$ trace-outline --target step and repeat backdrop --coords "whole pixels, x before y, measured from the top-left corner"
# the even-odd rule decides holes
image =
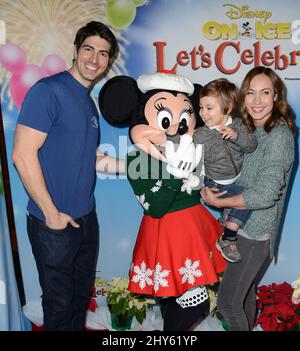
[[[136,78],[142,74],[164,70],[176,72],[202,85],[213,79],[225,77],[239,86],[246,73],[255,66],[263,65],[273,68],[282,78],[288,89],[288,99],[295,113],[297,126],[299,125],[300,103],[300,2],[293,0],[230,1],[214,0],[34,0],[22,1],[0,0],[0,80],[3,117],[8,156],[12,151],[14,131],[20,107],[29,87],[39,79],[69,68],[73,57],[73,42],[76,31],[83,25],[92,20],[101,21],[110,26],[120,41],[120,53],[107,78],[122,74]],[[142,215],[142,210],[133,193],[125,176],[98,174],[96,189],[97,212],[100,220],[100,230],[101,244],[96,277],[109,280],[115,276],[127,276],[134,244]],[[299,250],[300,246],[299,225],[297,221],[300,204],[300,179],[297,160],[291,192],[277,256],[277,263],[272,263],[262,279],[262,283],[293,281],[300,272]],[[26,211],[27,195],[10,160],[9,169],[20,258],[27,302],[39,299],[41,294],[36,267],[26,232]],[[127,128],[113,128],[101,118],[101,149],[113,156],[124,158],[130,145]],[[100,82],[92,91],[96,97],[104,82]]]

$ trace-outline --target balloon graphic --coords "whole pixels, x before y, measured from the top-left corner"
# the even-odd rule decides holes
[[[136,15],[136,7],[133,1],[134,0],[110,0],[106,3],[105,8],[105,13],[108,20],[111,25],[116,29],[123,29],[128,27],[133,21]]]
[[[64,71],[66,66],[64,61],[59,55],[55,54],[49,54],[43,61],[41,67],[46,71],[48,75],[53,75],[60,72]]]
[[[7,70],[13,73],[13,74],[17,74],[21,72],[24,68],[26,64],[26,55],[23,49],[17,45],[12,43],[7,43],[0,48],[0,62],[6,70]]]
[[[19,74],[14,74],[11,79],[10,84],[10,88],[11,96],[16,106],[20,109],[26,94],[31,86],[35,83],[42,78],[48,76],[44,69],[38,66],[31,64],[29,64],[24,67],[23,71]]]
[[[136,7],[142,6],[145,5],[146,1],[147,0],[133,0],[134,3]]]

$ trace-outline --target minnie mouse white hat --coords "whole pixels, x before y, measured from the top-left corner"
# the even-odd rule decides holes
[[[173,74],[163,73],[157,72],[157,73],[142,75],[137,79],[137,85],[140,90],[144,93],[150,90],[161,89],[186,93],[189,95],[192,95],[194,91],[194,85],[190,80],[185,77],[179,75]]]

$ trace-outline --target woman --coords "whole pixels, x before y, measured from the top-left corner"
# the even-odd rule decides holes
[[[257,149],[252,153],[245,155],[242,171],[237,183],[245,189],[241,194],[227,198],[220,198],[224,193],[215,189],[203,188],[201,192],[202,199],[209,205],[220,208],[227,208],[248,209],[253,211],[243,229],[238,231],[237,246],[243,258],[241,262],[237,264],[228,263],[219,290],[217,304],[231,331],[245,331],[253,329],[256,315],[256,289],[255,284],[259,276],[260,271],[266,261],[273,258],[275,244],[283,214],[283,208],[294,161],[294,134],[296,129],[291,110],[286,99],[286,89],[281,79],[271,68],[257,67],[249,71],[242,83],[240,94],[241,108],[241,116],[249,131],[255,135],[258,141]]]

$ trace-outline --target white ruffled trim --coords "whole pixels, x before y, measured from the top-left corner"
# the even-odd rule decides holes
[[[183,295],[176,299],[176,302],[183,308],[189,307],[196,306],[208,299],[208,295],[206,287],[202,286],[204,287],[198,287],[194,289],[186,291]]]

